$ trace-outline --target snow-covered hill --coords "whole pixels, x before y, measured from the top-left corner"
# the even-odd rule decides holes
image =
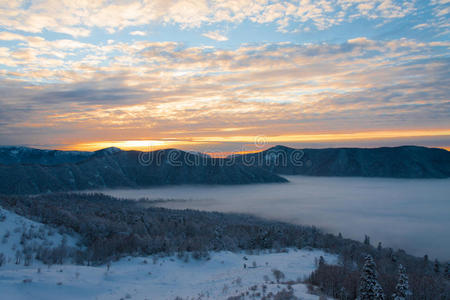
[[[67,235],[61,234],[54,228],[48,226],[28,219],[11,212],[0,207],[0,254],[3,258],[3,267],[12,265],[16,266],[26,264],[32,264],[37,255],[43,255],[43,252],[50,251],[63,245],[68,249],[76,247],[77,238]]]
[[[109,265],[95,266],[87,266],[75,265],[70,262],[60,265],[44,264],[34,258],[42,247],[53,248],[65,243],[69,247],[76,247],[77,238],[58,233],[54,228],[29,220],[11,212],[0,208],[0,252],[6,257],[6,261],[0,268],[0,295],[7,295],[7,300],[100,299],[147,299],[151,300],[166,299],[229,299],[260,299],[264,296],[291,292],[301,299],[318,299],[318,296],[308,294],[306,286],[298,282],[313,271],[320,256],[323,256],[328,263],[336,263],[336,257],[318,250],[304,250],[290,249],[286,252],[276,253],[265,252],[257,253],[234,253],[225,251],[210,254],[210,259],[195,260],[190,253],[168,257],[151,256],[147,257],[126,257]],[[24,248],[32,249],[32,261],[25,263]],[[21,253],[19,265],[16,253]],[[276,272],[280,276],[278,284],[275,276]]]
[[[0,295],[8,295],[10,300],[27,299],[41,300],[64,299],[147,299],[151,300],[166,299],[216,299],[227,299],[233,296],[245,295],[242,299],[261,299],[262,295],[275,294],[283,290],[289,291],[288,281],[294,281],[307,275],[315,268],[315,262],[322,254],[326,261],[332,263],[336,261],[335,257],[320,251],[292,250],[287,253],[267,253],[256,255],[226,252],[212,253],[211,259],[198,261],[191,259],[186,263],[183,258],[171,257],[160,258],[154,257],[125,258],[111,264],[109,271],[106,266],[93,267],[70,265],[43,267],[39,272],[37,266],[18,268],[7,266],[0,269]],[[318,299],[318,296],[308,294],[306,286],[300,283],[292,283],[292,289],[295,295],[301,299]],[[280,284],[276,283],[272,269],[280,270],[285,277]]]

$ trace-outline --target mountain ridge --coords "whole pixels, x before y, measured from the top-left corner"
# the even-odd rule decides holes
[[[90,152],[47,150],[18,147],[0,148],[0,194],[38,194],[42,193],[90,190],[109,188],[137,188],[173,184],[246,184],[251,183],[288,182],[282,175],[335,176],[380,177],[403,178],[450,178],[450,152],[443,149],[414,146],[367,148],[333,148],[315,149],[311,148],[297,149],[279,145],[256,153],[238,154],[224,158],[215,158],[203,153],[184,151],[176,149],[167,149],[145,152],[132,150],[127,151],[112,147]],[[10,155],[5,149],[16,155]]]
[[[212,158],[179,150],[159,150],[151,152],[129,151],[118,151],[110,155],[90,156],[85,160],[54,165],[30,164],[0,165],[0,194],[37,194],[51,192],[90,190],[108,188],[136,188],[172,184],[236,184],[278,182],[288,182],[284,178],[262,168],[256,167],[249,167],[238,164],[227,164],[227,159]]]
[[[318,149],[310,148],[298,149],[278,145],[256,153],[235,155],[237,162],[253,166],[258,166],[280,175],[338,176],[379,177],[406,178],[450,178],[450,152],[444,149],[418,146],[409,146],[366,148],[326,148]],[[297,164],[295,159],[299,160]]]

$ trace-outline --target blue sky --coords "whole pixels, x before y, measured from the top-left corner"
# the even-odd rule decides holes
[[[229,151],[240,145],[250,145],[256,137],[264,136],[268,143],[317,146],[418,144],[443,147],[450,147],[450,94],[449,90],[450,0],[416,1],[370,0],[270,1],[261,0],[221,1],[187,0],[171,1],[72,1],[42,0],[38,1],[11,1],[0,3],[0,118],[0,144],[17,144],[44,147],[87,149],[110,145],[141,145],[146,141],[153,145]]]

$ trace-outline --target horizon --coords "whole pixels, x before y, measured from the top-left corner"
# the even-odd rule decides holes
[[[121,148],[113,146],[88,150],[63,149],[45,148],[41,148],[19,145],[0,145],[0,148],[5,148],[12,147],[10,148],[20,147],[39,150],[77,152],[94,152],[113,148],[122,151],[127,151],[150,152],[164,150],[174,150],[195,153],[199,153],[206,154],[213,158],[225,158],[232,155],[242,155],[262,152],[278,147],[284,147],[288,148],[301,150],[310,149],[316,150],[317,149],[371,149],[388,148],[411,147],[423,147],[433,149],[439,149],[443,150],[450,151],[450,148],[437,147],[433,147],[417,145],[407,144],[395,146],[364,147],[348,147],[344,146],[332,147],[308,147],[298,148],[281,144],[275,144],[271,145],[267,144],[263,146],[258,146],[253,150],[241,150],[225,152],[206,152],[183,148],[167,147],[147,147],[146,149],[132,148]]]

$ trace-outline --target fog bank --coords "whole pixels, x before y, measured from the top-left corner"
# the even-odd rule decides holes
[[[101,192],[122,198],[177,199],[190,200],[158,203],[157,206],[180,209],[186,208],[212,211],[250,213],[261,217],[299,224],[315,225],[333,233],[341,232],[346,237],[363,241],[364,233],[370,236],[372,244],[376,245],[380,241],[386,246],[405,249],[409,253],[420,256],[425,254],[442,259],[449,260],[450,236],[448,232],[450,225],[450,179],[396,179],[374,178],[341,178],[319,177],[289,176],[290,183],[278,184],[258,184],[235,186],[205,186],[201,185],[169,186],[135,190],[107,190]]]

